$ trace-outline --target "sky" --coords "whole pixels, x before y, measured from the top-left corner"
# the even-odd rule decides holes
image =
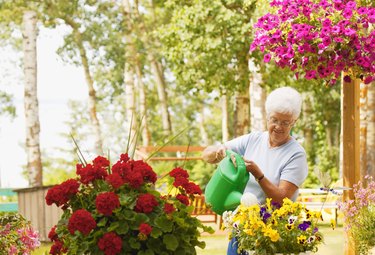
[[[66,133],[68,129],[64,122],[69,118],[68,103],[69,100],[87,100],[87,87],[84,78],[83,71],[80,67],[64,64],[60,58],[55,52],[62,43],[63,37],[62,35],[63,31],[55,31],[43,29],[39,31],[37,46],[38,62],[38,91],[40,123],[41,128],[40,139],[40,144],[43,151],[54,153],[54,148],[72,146],[63,139],[60,133]],[[17,117],[12,120],[8,117],[0,116],[0,187],[22,188],[28,185],[27,181],[21,174],[24,165],[26,165],[26,154],[24,149],[25,137],[25,122],[23,106],[23,86],[22,81],[23,73],[21,67],[17,66],[13,61],[17,53],[8,48],[0,48],[1,59],[0,62],[0,90],[6,91],[14,96],[14,101]]]

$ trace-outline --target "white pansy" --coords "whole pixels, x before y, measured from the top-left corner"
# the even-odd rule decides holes
[[[258,202],[258,201],[255,195],[249,192],[247,192],[243,194],[241,198],[241,205],[246,206],[251,206],[259,203]]]

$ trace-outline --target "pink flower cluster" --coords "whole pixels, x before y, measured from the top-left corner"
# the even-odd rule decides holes
[[[368,185],[365,185],[360,181],[353,186],[354,198],[355,199],[342,202],[338,204],[339,208],[344,214],[344,219],[346,223],[345,230],[348,231],[353,225],[360,226],[361,224],[360,214],[363,209],[367,210],[369,208],[370,212],[375,206],[375,182],[371,176],[365,176],[365,179]]]
[[[355,1],[339,0],[273,0],[270,5],[274,8],[274,13],[268,13],[260,18],[255,25],[255,37],[250,47],[251,52],[258,48],[265,53],[263,62],[269,62],[272,58],[280,68],[289,67],[295,74],[297,79],[303,75],[307,79],[319,79],[329,80],[331,84],[335,83],[343,71],[349,74],[345,81],[350,81],[350,76],[360,78],[367,84],[375,79],[375,30],[368,32],[369,25],[375,23],[375,7],[358,7]]]

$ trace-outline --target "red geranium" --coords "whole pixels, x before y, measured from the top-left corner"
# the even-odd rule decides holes
[[[82,164],[77,164],[77,169],[76,173],[80,176],[80,180],[83,184],[87,184],[95,180],[100,179],[105,179],[105,178],[108,174],[107,170],[103,167],[100,165],[85,164],[87,165],[85,166],[80,165]]]
[[[66,181],[49,189],[45,198],[48,205],[50,205],[54,203],[58,206],[64,205],[64,204],[68,202],[70,198],[78,192],[80,184],[75,180],[74,179],[70,179]]]
[[[202,193],[202,191],[200,187],[196,184],[192,182],[188,182],[187,184],[183,185],[183,187],[185,190],[187,194],[196,194],[201,195]]]
[[[139,228],[139,232],[147,236],[152,232],[152,228],[149,224],[145,223],[141,223],[143,224],[140,224]]]
[[[150,194],[142,194],[140,195],[139,195],[136,203],[135,210],[136,211],[138,212],[149,213],[153,211],[154,207],[158,205],[158,202],[154,196]]]
[[[113,210],[119,207],[120,207],[120,202],[118,196],[113,192],[106,192],[99,194],[96,198],[96,207],[98,212],[104,215],[108,216],[112,215]]]
[[[55,241],[58,240],[58,236],[55,231],[56,231],[56,225],[53,227],[52,227],[48,235],[48,237],[51,241]]]
[[[94,166],[103,168],[107,168],[109,166],[110,162],[109,160],[104,157],[100,156],[97,156],[93,161]]]
[[[169,203],[165,203],[164,206],[164,212],[168,214],[170,214],[174,212],[175,210],[174,206],[173,205]]]
[[[59,255],[65,253],[67,250],[64,246],[62,242],[60,240],[56,240],[51,247],[49,254],[55,255]]]
[[[109,232],[109,233],[104,234],[102,238],[98,241],[98,246],[100,250],[104,251],[105,255],[115,255],[120,253],[122,248],[122,241],[121,237],[120,237],[113,232]]]
[[[189,203],[189,198],[187,196],[180,194],[179,193],[176,197],[179,201],[187,206],[188,206],[190,202]]]
[[[106,181],[110,184],[116,189],[120,187],[125,183],[121,177],[118,173],[113,173],[111,174],[106,177]]]
[[[69,220],[68,225],[68,229],[71,234],[73,234],[77,230],[81,232],[82,234],[87,235],[96,227],[96,223],[90,212],[84,209],[81,209],[74,212],[73,213]]]
[[[171,177],[178,178],[176,177],[188,178],[189,176],[188,172],[185,170],[179,167],[178,167],[174,169],[169,172],[169,174]]]

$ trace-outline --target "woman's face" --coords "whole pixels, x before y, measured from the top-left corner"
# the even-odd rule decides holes
[[[290,140],[290,131],[292,127],[295,122],[292,115],[288,113],[273,113],[271,114],[270,114],[267,120],[267,124],[270,140],[270,145],[273,147],[280,146]]]

